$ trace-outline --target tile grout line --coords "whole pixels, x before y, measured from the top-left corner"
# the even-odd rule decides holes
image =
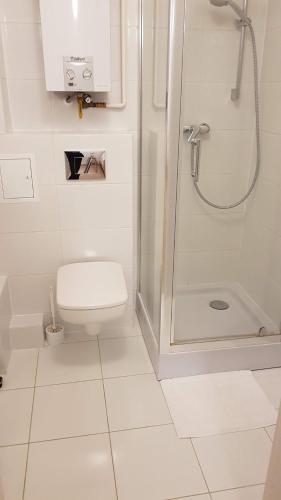
[[[101,379],[108,380],[113,380],[121,378],[127,378],[140,376],[151,375],[155,375],[154,372],[143,372],[145,373],[141,373],[126,375],[120,375],[113,377],[105,377],[86,379],[77,380],[65,382],[60,382],[48,384],[36,385],[36,388],[45,387],[49,387],[63,385],[73,384],[85,382],[98,381],[103,380]],[[18,389],[8,389],[5,391],[11,390],[15,390],[26,389],[24,388],[20,388]],[[31,388],[33,387],[28,387]]]
[[[18,387],[6,389],[5,388],[1,389],[1,393],[11,392],[14,391],[18,391],[30,389],[34,389],[34,386],[28,385],[30,386]]]
[[[90,379],[84,379],[65,382],[60,382],[48,384],[37,385],[35,386],[37,389],[41,388],[58,386],[62,385],[66,385],[77,384],[85,382],[92,382],[96,381],[97,382],[102,380],[102,378],[92,378]],[[149,372],[144,373],[135,374],[127,375],[119,375],[115,377],[107,377],[103,379],[105,380],[112,380],[128,378],[140,376],[153,375],[153,373],[151,372]],[[15,391],[19,391],[28,389],[32,389],[35,387],[33,386],[26,386],[24,387],[12,388],[8,389],[4,389],[3,388],[2,393],[6,392]]]
[[[189,495],[185,497],[174,497],[166,499],[164,500],[182,500],[182,498],[187,499],[187,500],[193,498],[191,499],[201,498],[203,496],[208,495],[210,500],[212,500],[212,499],[209,493],[203,493],[205,494],[200,493],[202,494]]]
[[[101,360],[100,342],[98,336],[97,338],[97,342],[99,355],[100,365],[101,369],[102,379],[101,378],[102,383],[104,398],[106,414],[108,429],[108,436],[109,440],[111,457],[112,463],[115,490],[116,496],[116,500],[118,500],[118,495],[117,484],[115,468],[114,462],[112,445],[110,429],[108,413],[106,397],[104,380],[103,375],[102,358]]]
[[[103,341],[108,341],[124,339],[129,338],[139,337],[142,335],[138,334],[134,334],[130,335],[124,335],[120,336],[106,337],[101,340]],[[92,339],[88,339],[72,340],[66,339],[68,340],[64,340],[63,344],[82,343],[92,342],[96,342],[97,340]],[[68,335],[69,334],[65,334],[67,338]]]
[[[22,500],[24,500],[26,486],[27,472],[29,455],[30,443],[31,431],[33,415],[35,396],[36,386],[37,374],[38,370],[39,358],[40,351],[38,348],[36,366],[34,382],[33,393],[33,397],[31,409],[31,416],[30,420],[29,431],[27,447],[26,463],[25,470],[24,481],[22,495]]]
[[[207,480],[204,473],[203,468],[200,461],[195,448],[192,438],[189,439],[193,450],[199,467],[205,483],[207,490],[208,495],[209,493],[210,499],[211,497],[211,492],[209,488]]]
[[[147,425],[139,427],[134,427],[121,429],[115,430],[110,430],[110,433],[114,434],[116,433],[134,431],[146,429],[150,429],[162,427],[167,427],[172,426],[174,429],[174,425],[173,422],[169,422],[171,423],[166,423],[151,425]]]
[[[107,435],[109,434],[108,430],[103,432],[99,432],[87,434],[82,434],[65,436],[57,437],[46,439],[33,441],[23,442],[12,444],[6,445],[1,445],[0,448],[7,448],[14,447],[31,444],[43,443],[47,443],[55,441],[59,441],[64,440],[80,438],[94,436]],[[123,432],[127,432],[132,431],[162,427],[173,426],[173,423],[166,424],[162,424],[140,427],[128,428],[109,431],[113,434]]]
[[[263,427],[265,428],[264,429],[272,444],[274,439],[272,439],[272,438],[267,430],[267,427]],[[273,426],[267,426],[270,427],[276,426],[276,424],[275,424],[271,425]]]
[[[190,442],[198,464],[200,470],[207,489],[207,494],[209,494],[210,500],[212,500],[211,494],[209,489],[207,481],[203,471],[203,469],[200,462],[193,443],[192,438],[188,438],[188,439]],[[175,426],[170,409],[167,402],[164,392],[161,382],[162,381],[158,381],[160,387],[168,409],[171,419],[176,435],[177,435],[176,429]],[[177,438],[179,439],[178,435]]]
[[[266,484],[264,483],[254,483],[256,484],[251,484],[243,486],[238,486],[221,490],[216,490],[210,491],[210,495],[218,493],[233,491],[241,490],[260,486],[264,486]]]

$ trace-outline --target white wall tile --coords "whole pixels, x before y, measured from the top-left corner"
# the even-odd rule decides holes
[[[22,80],[23,79],[29,79],[44,78],[43,55],[41,39],[41,29],[39,24],[29,23],[8,23],[3,25],[2,29],[3,39],[3,46],[6,71],[6,77]]]
[[[261,176],[269,181],[271,181],[274,183],[279,183],[281,179],[280,161],[281,155],[281,146],[280,135],[278,134],[263,132],[261,140]]]
[[[281,72],[280,65],[275,63],[278,61],[281,48],[281,25],[280,28],[268,30],[265,42],[265,49],[264,54],[263,65],[262,80],[267,83],[281,82]]]
[[[261,99],[261,106],[263,126],[263,130],[267,132],[281,133],[281,125],[280,121],[281,107],[281,85],[278,83],[268,83],[263,85]]]
[[[252,86],[246,84],[241,87],[241,98],[238,103],[231,101],[231,86],[224,84],[202,84],[204,85],[185,84],[183,89],[184,95],[184,121],[187,123],[195,123],[203,121],[209,122],[213,128],[220,129],[247,130],[252,129],[254,113],[254,103]]]
[[[249,17],[253,20],[254,24],[256,30],[265,30],[267,26],[268,16],[268,11],[271,0],[255,0],[255,2],[249,2],[248,9],[248,13]]]
[[[270,0],[269,4],[268,17],[268,24],[269,28],[280,28],[281,26],[281,5],[279,0]]]
[[[89,260],[114,260],[120,262],[123,266],[132,265],[133,251],[133,232],[132,228],[126,228],[110,229],[99,228],[82,231],[62,231],[62,244],[63,262],[66,263]]]
[[[0,235],[0,273],[7,275],[46,274],[55,273],[61,261],[60,234],[57,232],[35,232],[31,233],[14,233]]]
[[[2,203],[0,207],[1,212],[0,223],[0,233],[24,232],[43,231],[56,231],[59,227],[57,196],[56,186],[41,186],[39,190],[39,201],[20,204],[22,203],[10,203],[8,204]]]
[[[207,250],[204,252],[194,252],[178,253],[176,257],[176,282],[178,286],[182,285],[202,283],[236,281],[238,274],[238,265],[240,253],[240,250],[211,252]]]
[[[184,227],[179,229],[179,248],[181,251],[188,250],[198,251],[215,250],[231,250],[240,248],[242,235],[241,216],[238,214],[234,214],[230,216],[220,215],[215,215],[211,217],[207,215],[196,215],[186,218]],[[188,231],[184,230],[188,227]]]
[[[120,25],[116,25],[118,26],[112,26],[111,29],[111,55],[112,53],[111,62],[111,79],[114,81],[119,81],[120,83],[121,77],[121,49],[120,44],[121,30]]]
[[[255,192],[248,205],[247,210],[247,216],[251,222],[258,220],[261,225],[268,228],[275,228],[278,221],[279,195],[280,187],[279,189],[278,185],[266,179],[260,178],[256,188]]]
[[[102,228],[132,227],[132,198],[131,187],[128,185],[97,184],[89,186],[84,185],[66,186],[62,186],[58,187],[58,196],[60,208],[61,228],[65,230],[71,229]]]
[[[137,81],[139,74],[139,54],[138,50],[139,44],[139,32],[137,27],[130,27],[128,30],[128,47],[129,47],[127,55],[128,60],[127,65],[128,63],[127,72],[128,81]]]
[[[13,129],[16,131],[31,130],[29,131],[44,130],[50,130],[52,121],[52,111],[53,95],[45,90],[45,82],[42,80],[9,80],[9,86],[8,86],[11,115]]]
[[[231,89],[235,81],[237,68],[233,61],[237,61],[240,38],[240,34],[238,30],[232,31],[218,30],[188,30],[185,48],[184,77],[185,82],[214,83],[228,83]],[[252,48],[251,41],[247,33],[244,58],[243,82],[253,82],[254,77],[252,61]],[[256,31],[256,39],[258,52],[260,61],[262,56],[264,39],[264,32]]]

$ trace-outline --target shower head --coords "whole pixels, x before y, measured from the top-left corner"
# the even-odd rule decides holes
[[[229,6],[233,9],[238,16],[238,17],[244,21],[248,19],[245,13],[244,12],[237,3],[233,0],[209,0],[211,4],[218,7]]]

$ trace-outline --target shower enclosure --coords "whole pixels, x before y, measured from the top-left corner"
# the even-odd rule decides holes
[[[269,98],[269,86],[277,78],[272,53],[273,33],[278,27],[281,37],[281,20],[276,20],[276,0],[142,0],[141,5],[141,94],[139,268],[137,311],[146,343],[159,378],[227,370],[262,368],[281,365],[280,325],[281,319],[281,236],[279,199],[281,194],[281,132],[278,128],[279,118]]]

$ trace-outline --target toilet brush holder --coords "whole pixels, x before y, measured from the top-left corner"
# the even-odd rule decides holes
[[[64,340],[64,326],[62,325],[56,324],[55,326],[51,324],[46,327],[46,337],[47,341],[50,346],[56,346],[62,344]]]

